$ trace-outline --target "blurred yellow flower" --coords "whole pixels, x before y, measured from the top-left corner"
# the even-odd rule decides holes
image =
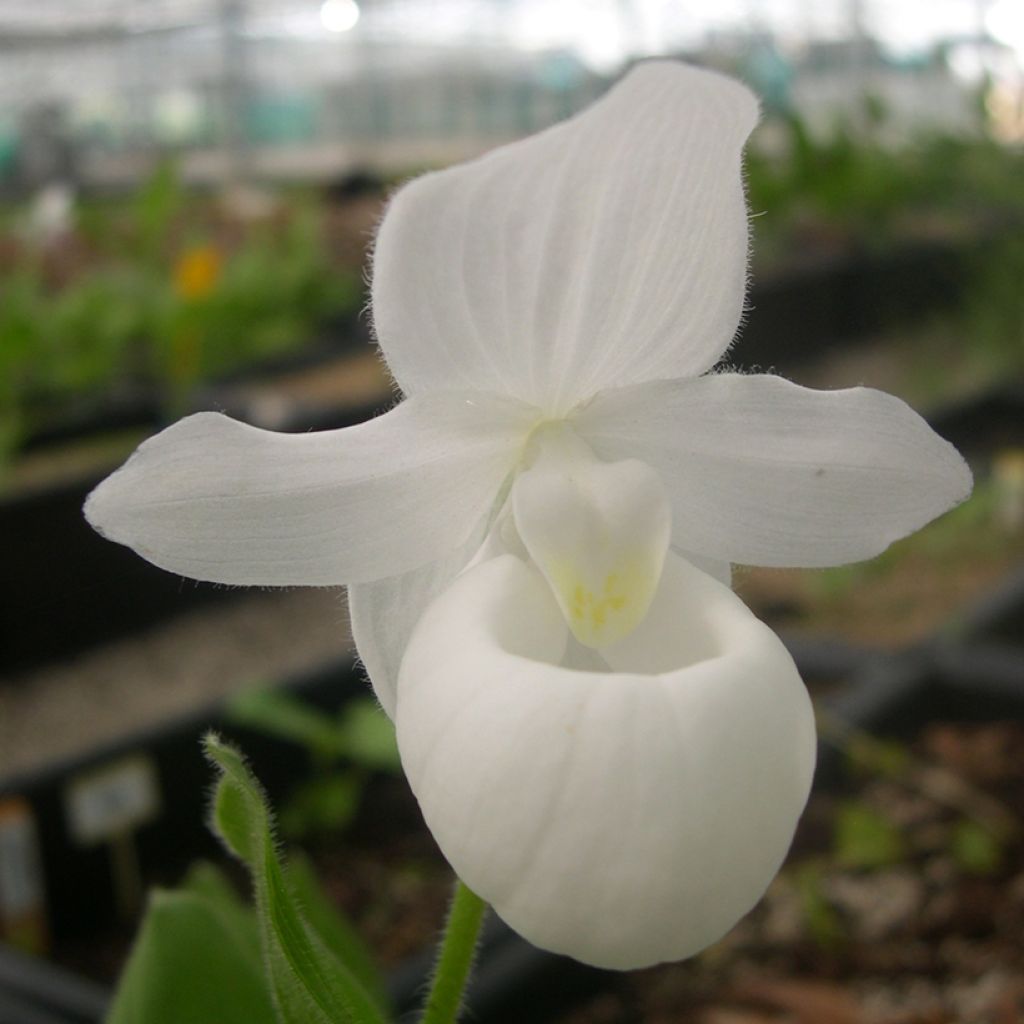
[[[220,278],[222,267],[222,256],[218,248],[212,245],[205,244],[191,247],[180,256],[174,267],[174,288],[179,297],[187,300],[203,298],[212,292]]]

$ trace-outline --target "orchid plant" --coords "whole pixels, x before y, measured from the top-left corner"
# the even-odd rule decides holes
[[[668,62],[642,63],[597,103],[566,122],[463,165],[420,177],[396,192],[380,227],[373,262],[372,306],[376,338],[403,398],[391,411],[359,426],[323,433],[282,436],[208,413],[188,417],[147,442],[90,496],[85,512],[95,529],[169,571],[226,584],[347,586],[355,642],[382,708],[395,722],[402,763],[431,832],[467,888],[534,944],[601,967],[628,969],[688,957],[714,942],[758,901],[785,856],[811,785],[816,733],[809,696],[784,645],[730,590],[731,564],[816,567],[870,558],[968,496],[972,479],[962,457],[901,400],[864,387],[822,393],[764,374],[740,374],[719,368],[743,316],[749,240],[740,152],[757,119],[757,102],[744,86],[716,73]]]

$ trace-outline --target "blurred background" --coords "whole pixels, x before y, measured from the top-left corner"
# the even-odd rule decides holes
[[[876,386],[902,396],[969,457],[978,485],[968,503],[870,563],[819,572],[736,568],[736,589],[787,641],[820,706],[823,741],[819,784],[789,865],[759,912],[699,962],[614,979],[586,972],[518,976],[527,1009],[481,982],[477,1020],[771,1022],[921,1024],[1024,1021],[1024,304],[1024,2],[1010,0],[365,0],[0,0],[0,519],[5,581],[0,631],[0,937],[100,985],[65,1004],[13,983],[0,958],[0,1024],[7,999],[67,1023],[98,1019],[150,882],[175,882],[191,859],[211,852],[201,823],[205,772],[195,739],[209,723],[241,735],[297,837],[307,840],[335,903],[353,917],[400,977],[440,921],[448,879],[396,770],[385,724],[359,696],[341,592],[228,590],[176,579],[90,533],[79,513],[85,494],[144,438],[184,413],[213,408],[275,430],[345,427],[385,409],[395,400],[368,331],[366,254],[388,193],[406,178],[536,131],[583,108],[642,57],[671,56],[736,74],[760,95],[765,113],[746,154],[754,257],[749,316],[730,362],[775,371],[814,387]]]

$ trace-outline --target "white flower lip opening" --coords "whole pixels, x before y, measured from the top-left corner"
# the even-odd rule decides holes
[[[409,641],[398,684],[397,732],[406,772],[429,826],[461,878],[488,898],[505,921],[543,947],[601,966],[626,969],[690,955],[717,939],[758,901],[784,857],[809,790],[815,757],[814,722],[809,697],[782,642],[750,613],[730,589],[670,553],[651,612],[623,644],[602,650],[610,672],[579,671],[561,666],[568,629],[540,573],[509,553],[470,568],[430,606]]]
[[[599,648],[623,639],[644,619],[657,589],[671,535],[671,512],[665,489],[655,472],[635,459],[604,464],[575,434],[567,422],[544,424],[534,432],[528,445],[527,468],[518,475],[511,492],[511,505],[516,529],[529,555],[548,583],[575,638],[585,646]]]

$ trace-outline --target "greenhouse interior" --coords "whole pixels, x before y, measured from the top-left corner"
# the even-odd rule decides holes
[[[1024,1024],[1024,7],[1019,0],[50,0],[0,0],[0,504],[6,580],[0,644],[0,1024],[500,1024]]]

